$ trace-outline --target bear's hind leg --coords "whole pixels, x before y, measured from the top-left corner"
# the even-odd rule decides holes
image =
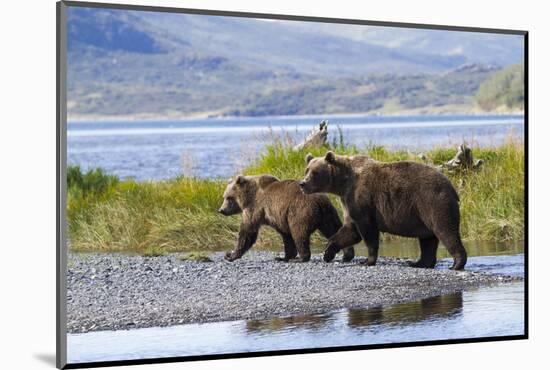
[[[435,236],[431,238],[423,239],[419,239],[420,246],[421,252],[420,259],[415,262],[410,264],[411,267],[426,268],[434,268],[436,264],[436,257],[437,249],[439,241]]]
[[[290,261],[295,262],[307,262],[309,261],[311,257],[310,246],[309,247],[310,242],[309,237],[300,237],[294,240],[298,251],[299,258],[297,258]]]
[[[460,237],[458,233],[444,232],[437,236],[445,246],[453,258],[454,262],[450,269],[455,270],[463,270],[465,265],[467,261],[467,254]]]
[[[284,245],[284,253],[285,253],[284,257],[276,257],[275,259],[278,261],[282,261],[287,262],[297,257],[297,249],[293,239],[291,235],[286,234],[282,234],[283,241]]]
[[[450,269],[455,270],[463,270],[467,260],[467,254],[460,237],[460,216],[458,203],[455,201],[447,203],[447,206],[437,210],[433,215],[432,219],[436,221],[432,228],[433,232],[438,239],[442,242],[455,261]]]

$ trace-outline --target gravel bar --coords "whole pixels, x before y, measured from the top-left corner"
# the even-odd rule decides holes
[[[421,299],[487,285],[510,282],[519,278],[492,274],[466,271],[456,272],[447,269],[448,261],[440,262],[436,269],[422,269],[407,267],[407,259],[380,257],[376,266],[366,267],[358,263],[365,259],[360,257],[349,263],[324,263],[319,255],[314,255],[309,263],[288,263],[274,261],[275,253],[252,251],[239,260],[231,263],[223,260],[223,253],[211,253],[212,262],[181,261],[178,254],[159,257],[146,257],[123,254],[91,253],[69,253],[67,278],[68,288],[67,294],[68,332],[75,333],[103,330],[113,330],[244,319],[254,319],[326,312],[346,308],[365,308]]]

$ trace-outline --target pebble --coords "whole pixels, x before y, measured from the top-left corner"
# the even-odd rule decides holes
[[[89,253],[69,253],[69,267],[67,273],[67,291],[68,332],[73,333],[124,328],[164,326],[190,323],[235,320],[251,318],[260,319],[269,317],[319,313],[346,308],[365,308],[430,297],[487,285],[508,283],[520,278],[470,271],[452,272],[444,262],[439,269],[416,269],[407,266],[409,259],[380,257],[376,266],[368,267],[358,264],[365,259],[361,256],[348,263],[324,263],[321,255],[314,255],[309,263],[289,263],[274,261],[276,254],[270,252],[250,251],[241,259],[231,263],[223,260],[224,252],[210,253],[211,262],[180,261],[179,254],[149,258],[125,254]],[[84,277],[89,283],[81,283]]]

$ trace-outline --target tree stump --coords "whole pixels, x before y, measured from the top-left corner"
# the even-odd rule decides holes
[[[444,164],[437,167],[450,171],[461,170],[466,170],[479,169],[483,163],[483,159],[474,160],[472,150],[465,145],[466,144],[461,144],[458,148],[456,155],[450,160]]]

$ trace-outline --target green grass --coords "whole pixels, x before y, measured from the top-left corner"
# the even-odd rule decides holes
[[[166,181],[150,182],[122,181],[99,170],[94,170],[83,173],[79,167],[68,167],[68,226],[71,249],[83,251],[133,251],[151,256],[180,251],[215,251],[232,249],[236,242],[240,221],[239,216],[225,217],[216,212],[221,203],[226,181],[180,177]],[[524,240],[524,158],[523,143],[511,139],[504,145],[493,148],[473,148],[475,158],[482,158],[485,162],[479,171],[447,174],[457,189],[461,199],[462,235],[465,240],[494,241]],[[275,142],[264,150],[255,163],[245,170],[246,175],[269,173],[283,179],[299,179],[303,176],[306,154],[323,155],[328,148],[312,150],[293,151],[280,142]],[[330,148],[340,154],[352,154],[365,153],[380,161],[419,160],[418,155],[403,151],[389,151],[380,145],[362,148],[346,145],[342,139],[332,144]],[[282,250],[280,237],[268,228],[262,228],[256,248]],[[441,164],[453,158],[456,148],[437,148],[424,153],[430,163]],[[321,246],[325,241],[316,234],[312,240],[313,246]]]

